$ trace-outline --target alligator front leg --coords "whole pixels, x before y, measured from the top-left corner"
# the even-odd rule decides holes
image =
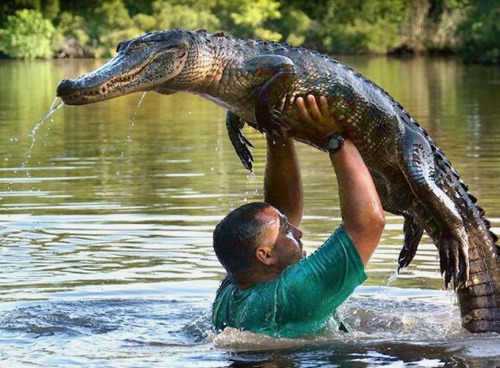
[[[253,157],[248,147],[254,147],[251,143],[243,134],[241,129],[242,129],[245,123],[240,117],[230,111],[227,111],[226,120],[226,125],[228,132],[229,138],[236,152],[242,163],[247,170],[252,171],[252,167]]]
[[[264,131],[271,136],[286,136],[285,123],[280,117],[280,111],[277,107],[291,90],[292,85],[296,78],[295,66],[292,60],[286,57],[278,55],[262,55],[247,60],[244,64],[244,69],[258,80],[263,80],[256,92],[255,116],[257,127],[261,132]]]
[[[463,225],[463,221],[453,202],[436,184],[434,180],[435,169],[434,164],[434,157],[430,146],[427,140],[417,132],[407,128],[404,135],[400,146],[405,166],[403,170],[413,191],[417,197],[435,218],[440,225],[441,231],[437,244],[439,251],[441,272],[445,274],[446,287],[453,277],[455,287],[466,284],[469,274],[468,239]]]

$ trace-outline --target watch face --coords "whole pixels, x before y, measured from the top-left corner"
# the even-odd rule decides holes
[[[343,137],[339,135],[333,135],[330,139],[326,147],[327,151],[331,152],[335,152],[341,148],[343,141]]]
[[[340,143],[338,139],[336,138],[331,140],[330,139],[329,149],[333,150],[337,149],[340,145]]]

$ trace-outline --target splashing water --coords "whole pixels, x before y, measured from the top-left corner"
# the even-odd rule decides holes
[[[143,101],[147,93],[148,92],[144,92],[141,96],[133,113],[130,122],[130,126],[133,127],[135,126],[135,123],[137,112]],[[124,148],[125,147],[132,141],[132,139],[130,135],[127,135],[126,140],[124,144]],[[123,149],[120,154],[120,157],[124,157],[125,153],[125,152]],[[115,174],[119,175],[119,171]]]
[[[397,278],[399,274],[399,271],[395,271],[389,278],[386,284],[386,286],[390,286],[390,284],[392,284]]]
[[[138,102],[136,110],[133,113],[131,121],[131,126],[134,126],[135,124],[136,115],[139,107],[140,107],[147,93],[148,92],[144,92],[141,96]]]
[[[51,105],[48,112],[43,116],[40,120],[32,129],[30,133],[31,141],[30,147],[29,147],[26,160],[20,165],[19,169],[24,169],[27,165],[31,157],[34,146],[36,139],[36,133],[39,128],[46,120],[48,118],[64,105],[64,102],[60,98],[56,96]]]
[[[251,173],[247,173],[246,180],[247,178],[246,184],[247,190],[246,195],[248,196],[252,195],[258,199],[259,193],[258,186],[259,184],[257,175],[253,172],[249,172]],[[251,194],[250,193],[251,188],[253,185],[253,190]]]

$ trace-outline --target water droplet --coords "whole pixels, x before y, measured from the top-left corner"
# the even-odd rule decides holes
[[[147,93],[148,92],[144,92],[140,98],[139,102],[138,103],[138,107],[141,105]]]

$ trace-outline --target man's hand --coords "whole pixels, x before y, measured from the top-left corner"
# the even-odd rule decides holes
[[[304,125],[307,125],[307,131],[311,133],[308,137],[314,145],[321,149],[325,150],[329,135],[342,133],[342,129],[333,117],[333,111],[330,107],[327,99],[325,96],[321,96],[317,99],[312,95],[307,95],[306,98],[298,97],[295,101],[300,120],[287,119],[288,128],[292,130],[299,131],[304,130]]]
[[[333,118],[326,96],[319,96],[319,106],[314,95],[308,95],[305,100],[301,97],[296,98],[296,103],[298,112],[303,122],[316,126],[318,130],[324,131],[325,134],[341,133],[341,128]]]

